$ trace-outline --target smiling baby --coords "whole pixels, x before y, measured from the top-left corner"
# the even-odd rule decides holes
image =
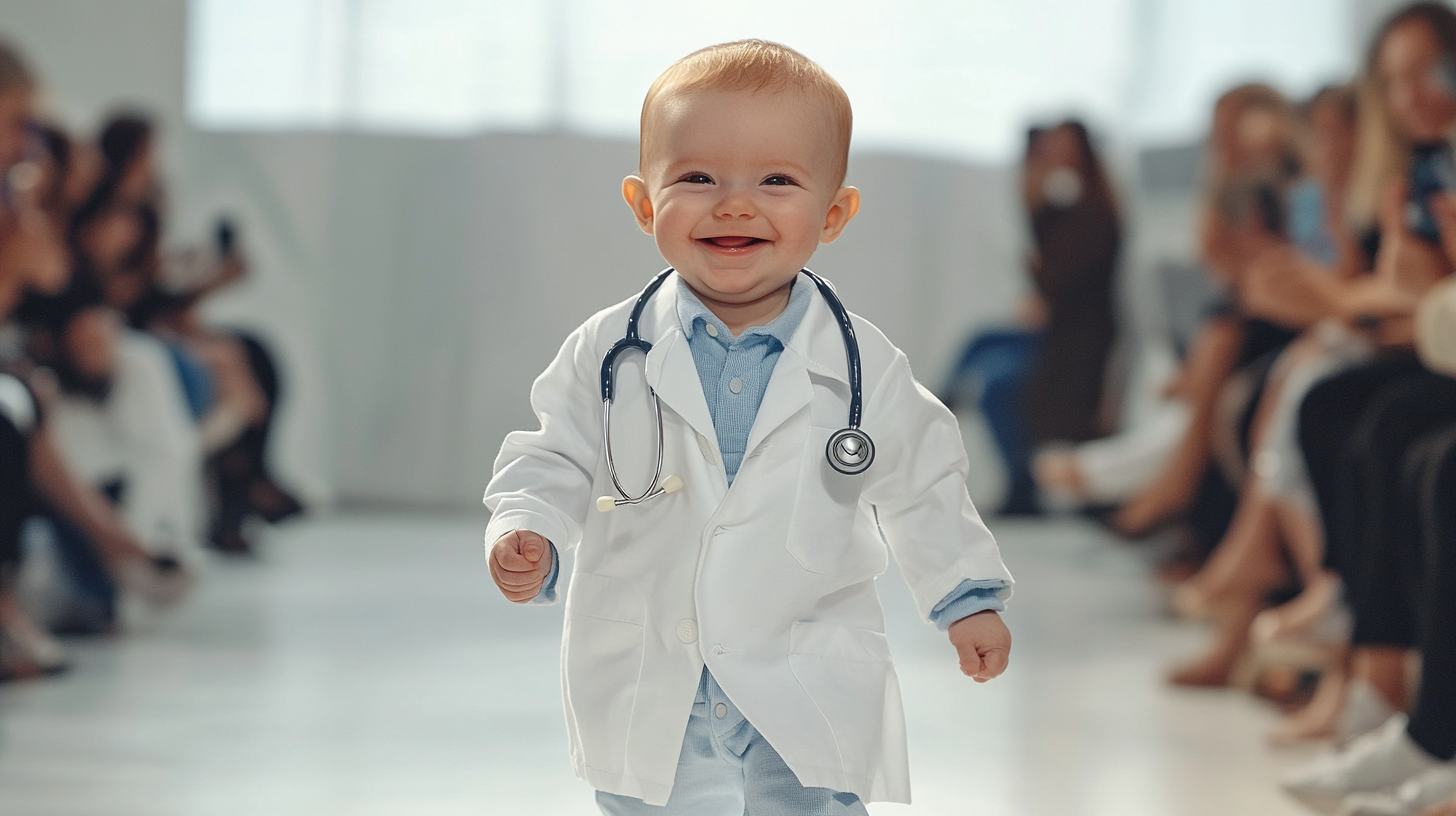
[[[642,108],[639,174],[623,180],[623,198],[672,269],[641,294],[596,314],[571,334],[531,391],[540,430],[514,432],[504,440],[485,499],[493,514],[485,534],[492,577],[508,599],[521,603],[555,602],[562,554],[574,550],[564,630],[563,688],[573,764],[605,814],[864,814],[866,801],[910,801],[904,716],[875,583],[892,551],[924,618],[948,632],[964,673],[983,683],[1006,670],[1011,638],[999,615],[1013,582],[965,490],[967,460],[954,416],[913,379],[906,357],[868,321],[844,311],[831,287],[804,268],[819,245],[837,239],[860,208],[860,191],[844,185],[852,126],[849,97],[820,66],[790,48],[755,39],[708,47],[677,62],[652,84]],[[623,335],[641,337],[648,394],[661,410],[656,428],[612,427],[609,445],[603,422],[617,344]],[[671,478],[641,499],[629,499],[617,468],[651,468],[654,449]]]

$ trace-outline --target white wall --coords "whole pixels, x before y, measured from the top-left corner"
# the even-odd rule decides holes
[[[238,213],[257,268],[254,280],[216,303],[215,319],[262,329],[284,361],[289,395],[275,452],[285,475],[316,498],[464,506],[478,501],[502,434],[531,422],[528,387],[568,331],[595,310],[631,295],[662,264],[648,238],[637,232],[616,191],[636,161],[633,143],[560,135],[493,135],[451,140],[332,133],[206,134],[189,128],[182,115],[186,25],[184,0],[0,0],[0,30],[23,48],[43,74],[64,121],[89,130],[116,102],[138,102],[157,112],[164,125],[175,237],[201,240],[220,209]],[[920,158],[855,155],[849,179],[865,193],[865,209],[844,237],[815,256],[814,267],[836,281],[849,307],[875,321],[906,350],[920,377],[934,388],[971,327],[1003,319],[1020,291],[1020,227],[1008,172]]]

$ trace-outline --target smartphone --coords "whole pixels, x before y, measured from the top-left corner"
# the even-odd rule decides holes
[[[1285,234],[1286,218],[1284,203],[1279,191],[1272,184],[1261,184],[1254,191],[1255,202],[1260,222],[1264,230],[1272,235],[1281,236]]]
[[[220,255],[227,255],[231,253],[236,245],[237,230],[235,224],[229,216],[222,216],[216,221],[215,236],[216,247]]]
[[[1409,174],[1409,188],[1405,214],[1407,226],[1412,233],[1432,243],[1438,243],[1440,239],[1439,229],[1428,205],[1431,195],[1456,187],[1456,167],[1449,144],[1443,143],[1417,146],[1413,149]]]

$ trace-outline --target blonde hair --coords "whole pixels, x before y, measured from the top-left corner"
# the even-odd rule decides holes
[[[826,104],[835,140],[835,186],[842,184],[846,172],[852,129],[852,110],[848,96],[838,82],[820,66],[796,50],[780,44],[760,39],[747,39],[710,46],[696,51],[677,61],[659,76],[648,90],[642,106],[640,125],[639,173],[645,168],[650,142],[649,118],[653,105],[660,97],[719,91],[793,91],[817,98]]]
[[[1293,151],[1296,129],[1293,107],[1281,93],[1268,84],[1252,82],[1236,86],[1223,93],[1215,103],[1208,152],[1204,169],[1204,190],[1207,197],[1215,196],[1237,170],[1228,164],[1228,153],[1237,139],[1237,129],[1244,115],[1252,110],[1265,110],[1275,115],[1280,127],[1280,135],[1288,150]]]
[[[1386,103],[1386,94],[1378,75],[1378,60],[1385,41],[1395,29],[1412,24],[1423,25],[1437,40],[1446,56],[1456,56],[1456,13],[1440,3],[1417,2],[1397,10],[1384,21],[1372,38],[1358,84],[1358,116],[1357,147],[1346,206],[1346,217],[1353,227],[1367,228],[1376,222],[1382,197],[1388,184],[1408,173],[1412,144],[1399,130]]]

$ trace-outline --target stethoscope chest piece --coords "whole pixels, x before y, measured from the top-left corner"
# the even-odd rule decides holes
[[[867,470],[873,462],[876,448],[868,434],[858,428],[845,428],[834,433],[829,437],[826,447],[826,456],[831,466],[842,475],[857,475]]]

